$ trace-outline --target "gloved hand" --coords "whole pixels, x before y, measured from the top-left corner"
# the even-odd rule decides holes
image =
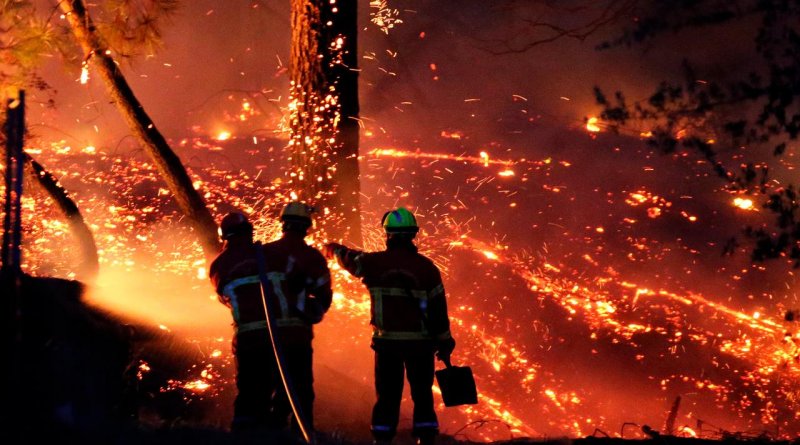
[[[322,247],[321,251],[324,257],[329,260],[334,258],[336,250],[343,247],[345,247],[340,244],[336,243],[327,243]]]
[[[450,364],[450,356],[455,348],[456,343],[454,339],[451,337],[446,339],[438,341],[436,347],[436,357],[442,361],[446,364]]]

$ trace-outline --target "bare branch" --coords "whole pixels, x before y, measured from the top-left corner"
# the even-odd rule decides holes
[[[563,26],[554,21],[541,18],[546,14],[540,14],[537,19],[523,18],[518,20],[525,25],[512,35],[497,39],[475,39],[487,44],[481,48],[494,55],[518,54],[526,52],[540,45],[553,42],[563,38],[571,38],[582,42],[603,28],[618,22],[627,17],[632,16],[639,2],[638,0],[609,0],[598,14],[592,17],[588,21],[572,26]],[[514,10],[516,15],[522,15],[530,12],[532,3],[528,2],[512,2],[503,9]],[[573,16],[578,13],[583,13],[591,8],[588,3],[570,7],[562,7],[557,12]],[[555,11],[555,1],[547,5]]]

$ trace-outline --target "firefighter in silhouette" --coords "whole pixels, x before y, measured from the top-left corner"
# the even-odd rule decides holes
[[[418,226],[414,215],[404,207],[385,213],[382,221],[387,237],[385,251],[366,253],[333,243],[327,244],[322,251],[329,258],[335,257],[343,268],[361,279],[369,290],[371,301],[371,324],[373,328],[372,348],[375,352],[375,383],[377,399],[373,409],[371,429],[376,444],[389,444],[396,433],[404,382],[404,369],[410,385],[413,402],[413,432],[418,444],[433,444],[438,433],[438,423],[433,401],[432,388],[434,376],[434,354],[442,360],[448,359],[456,344],[450,333],[445,294],[439,270],[430,259],[418,253],[413,241],[418,231]]]
[[[270,280],[264,290],[270,310],[275,321],[274,330],[283,354],[284,370],[291,379],[296,397],[305,416],[306,427],[313,430],[313,399],[312,349],[313,325],[319,322],[330,306],[332,297],[329,272],[326,261],[319,251],[307,245],[304,239],[312,224],[311,215],[313,209],[300,202],[291,202],[281,211],[282,236],[279,240],[262,245],[253,241],[253,226],[242,213],[230,213],[222,219],[219,229],[220,236],[224,241],[223,250],[211,265],[209,275],[221,302],[232,310],[234,330],[233,349],[236,361],[236,381],[238,393],[235,400],[232,431],[244,431],[256,428],[284,429],[292,414],[291,406],[283,385],[272,348],[262,299],[259,264],[256,250],[260,248],[263,253],[263,273]]]

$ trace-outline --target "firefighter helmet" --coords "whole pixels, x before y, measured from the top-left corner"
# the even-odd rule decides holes
[[[311,223],[311,215],[315,209],[302,202],[296,201],[292,201],[285,206],[281,212],[280,217],[281,221],[299,221]]]
[[[230,212],[221,221],[218,229],[218,233],[221,239],[227,240],[236,235],[243,234],[252,234],[253,227],[245,214],[238,212]]]
[[[416,219],[410,211],[402,207],[396,209],[385,213],[382,219],[382,225],[387,233],[417,233],[419,230]]]

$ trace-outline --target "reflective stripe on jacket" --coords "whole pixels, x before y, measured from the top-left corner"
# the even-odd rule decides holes
[[[262,246],[264,253],[266,274],[269,282],[265,292],[278,327],[300,329],[307,332],[302,336],[310,338],[312,322],[304,317],[310,303],[314,303],[314,309],[323,313],[330,307],[332,296],[329,271],[322,255],[315,249],[307,245],[301,235],[288,232],[280,239]],[[210,266],[209,276],[216,289],[221,301],[231,309],[235,329],[240,333],[267,328],[262,300],[258,267],[255,251],[256,245],[252,243],[229,244]]]
[[[258,321],[242,322],[240,312],[240,297],[236,291],[241,287],[246,292],[253,290],[247,285],[255,284],[260,286],[260,279],[258,275],[252,275],[233,280],[224,286],[222,293],[229,303],[237,333],[247,332],[259,329],[267,329],[266,319],[256,320]],[[289,310],[289,303],[286,295],[282,292],[280,287],[283,274],[277,273],[268,273],[267,275],[272,285],[273,291],[279,303],[278,306],[270,306],[278,310],[274,315],[277,327],[298,326],[306,326],[308,323],[299,317],[293,316],[293,312]],[[259,294],[258,298],[260,299],[260,289],[258,289]]]
[[[373,328],[373,338],[391,340],[448,339],[450,335],[445,293],[439,270],[430,259],[420,254],[411,245],[407,248],[403,246],[391,247],[381,252],[367,253],[342,247],[336,249],[335,254],[341,265],[352,274],[361,278],[370,293],[371,305],[371,324]]]

